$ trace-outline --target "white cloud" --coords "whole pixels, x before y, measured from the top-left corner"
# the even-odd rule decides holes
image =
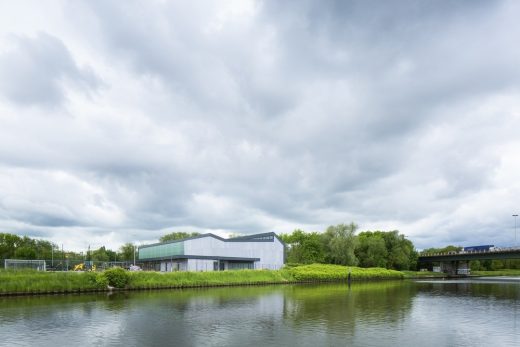
[[[472,4],[461,2],[447,9],[442,3],[427,8],[401,3],[351,6],[348,2],[324,4],[310,1],[293,4],[270,1],[213,3],[125,2],[124,11],[117,3],[103,1],[0,4],[0,231],[44,237],[81,249],[87,239],[117,248],[123,242],[149,242],[172,230],[211,231],[221,235],[270,231],[289,232],[293,229],[324,230],[330,224],[355,221],[364,229],[399,229],[421,248],[446,244],[509,243],[520,188],[517,131],[520,127],[519,76],[517,67],[520,51],[515,40],[520,29],[517,20],[520,8],[515,1]]]

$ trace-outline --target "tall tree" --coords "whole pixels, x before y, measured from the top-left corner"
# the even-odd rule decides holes
[[[387,265],[388,252],[386,248],[385,240],[380,234],[369,232],[363,232],[358,235],[358,243],[355,252],[358,259],[360,267],[386,267]]]
[[[401,270],[408,270],[416,268],[418,254],[415,250],[413,244],[410,240],[406,239],[404,235],[400,235],[398,230],[387,232],[381,232],[385,241],[386,246],[388,253],[388,258],[387,267],[392,269]]]
[[[97,261],[101,261],[106,262],[110,260],[110,258],[104,245],[98,249],[91,252],[92,254],[92,260]]]
[[[355,234],[358,227],[354,222],[347,224],[339,224],[335,226],[329,226],[323,235],[322,239],[326,250],[325,260],[330,263],[344,265],[350,265],[354,266],[358,264],[358,260],[355,254],[355,250],[357,242]]]
[[[14,258],[14,254],[17,247],[18,246],[19,246],[21,242],[21,238],[19,236],[12,234],[4,233],[0,233],[0,259],[10,259]]]
[[[14,253],[14,258],[17,259],[33,260],[36,259],[36,252],[34,248],[29,246],[30,245],[24,245],[20,247],[17,247]]]
[[[133,261],[134,257],[134,252],[137,248],[131,243],[125,243],[124,245],[120,247],[119,252],[118,259],[122,261]]]
[[[286,260],[289,263],[301,263],[305,264],[314,263],[320,263],[324,262],[325,256],[323,243],[321,239],[321,234],[316,232],[307,233],[298,229],[289,234],[282,234],[280,237],[287,247]]]

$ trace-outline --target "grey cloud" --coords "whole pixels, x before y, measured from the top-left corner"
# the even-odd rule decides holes
[[[353,220],[365,225],[401,226],[422,248],[435,241],[434,234],[445,241],[462,242],[473,239],[469,232],[456,233],[463,228],[478,230],[477,239],[488,242],[501,218],[495,210],[489,221],[472,223],[463,208],[486,208],[485,197],[508,184],[496,181],[503,159],[500,149],[511,146],[517,103],[504,100],[502,95],[514,96],[519,80],[518,63],[520,51],[514,41],[520,29],[515,19],[520,7],[513,2],[356,1],[304,2],[293,3],[270,1],[256,3],[252,14],[238,14],[215,24],[220,5],[181,3],[124,3],[93,1],[66,5],[69,10],[81,8],[81,19],[75,10],[67,21],[85,20],[91,25],[73,26],[77,43],[97,52],[91,68],[106,72],[107,88],[88,103],[70,104],[73,117],[47,127],[27,110],[28,129],[12,120],[0,138],[0,163],[8,167],[24,167],[38,171],[65,172],[75,178],[70,187],[56,181],[53,186],[76,192],[53,202],[71,208],[71,216],[32,209],[3,208],[17,220],[51,228],[70,225],[86,230],[97,226],[104,231],[148,240],[174,228],[252,232],[271,231],[277,223],[287,232],[288,225],[323,229],[329,224]],[[58,36],[15,37],[15,49],[0,54],[0,74],[9,78],[26,71],[35,77],[19,78],[17,84],[0,84],[0,92],[18,105],[60,105],[65,101],[63,79],[73,80],[87,91],[97,88],[99,81],[79,65]],[[27,193],[27,200],[43,202],[47,199]]]
[[[0,93],[13,102],[22,106],[37,105],[52,107],[60,105],[65,99],[63,82],[70,81],[81,89],[87,90],[94,89],[99,85],[99,81],[91,69],[78,67],[67,48],[60,39],[41,31],[35,38],[13,35],[9,37],[14,48],[0,55]]]

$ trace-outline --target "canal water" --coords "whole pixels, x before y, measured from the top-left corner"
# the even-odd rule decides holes
[[[392,281],[352,284],[290,285],[152,291],[89,295],[67,295],[0,298],[0,346],[252,346],[314,346],[520,346],[520,281],[497,279],[493,280],[419,281]]]

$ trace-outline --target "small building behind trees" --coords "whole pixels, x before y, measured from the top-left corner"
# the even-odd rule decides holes
[[[168,272],[173,271],[214,271],[240,269],[268,269],[277,270],[284,266],[284,244],[274,232],[273,232],[226,239],[210,233],[183,239],[141,246],[138,250],[139,263],[147,270],[152,270]]]

